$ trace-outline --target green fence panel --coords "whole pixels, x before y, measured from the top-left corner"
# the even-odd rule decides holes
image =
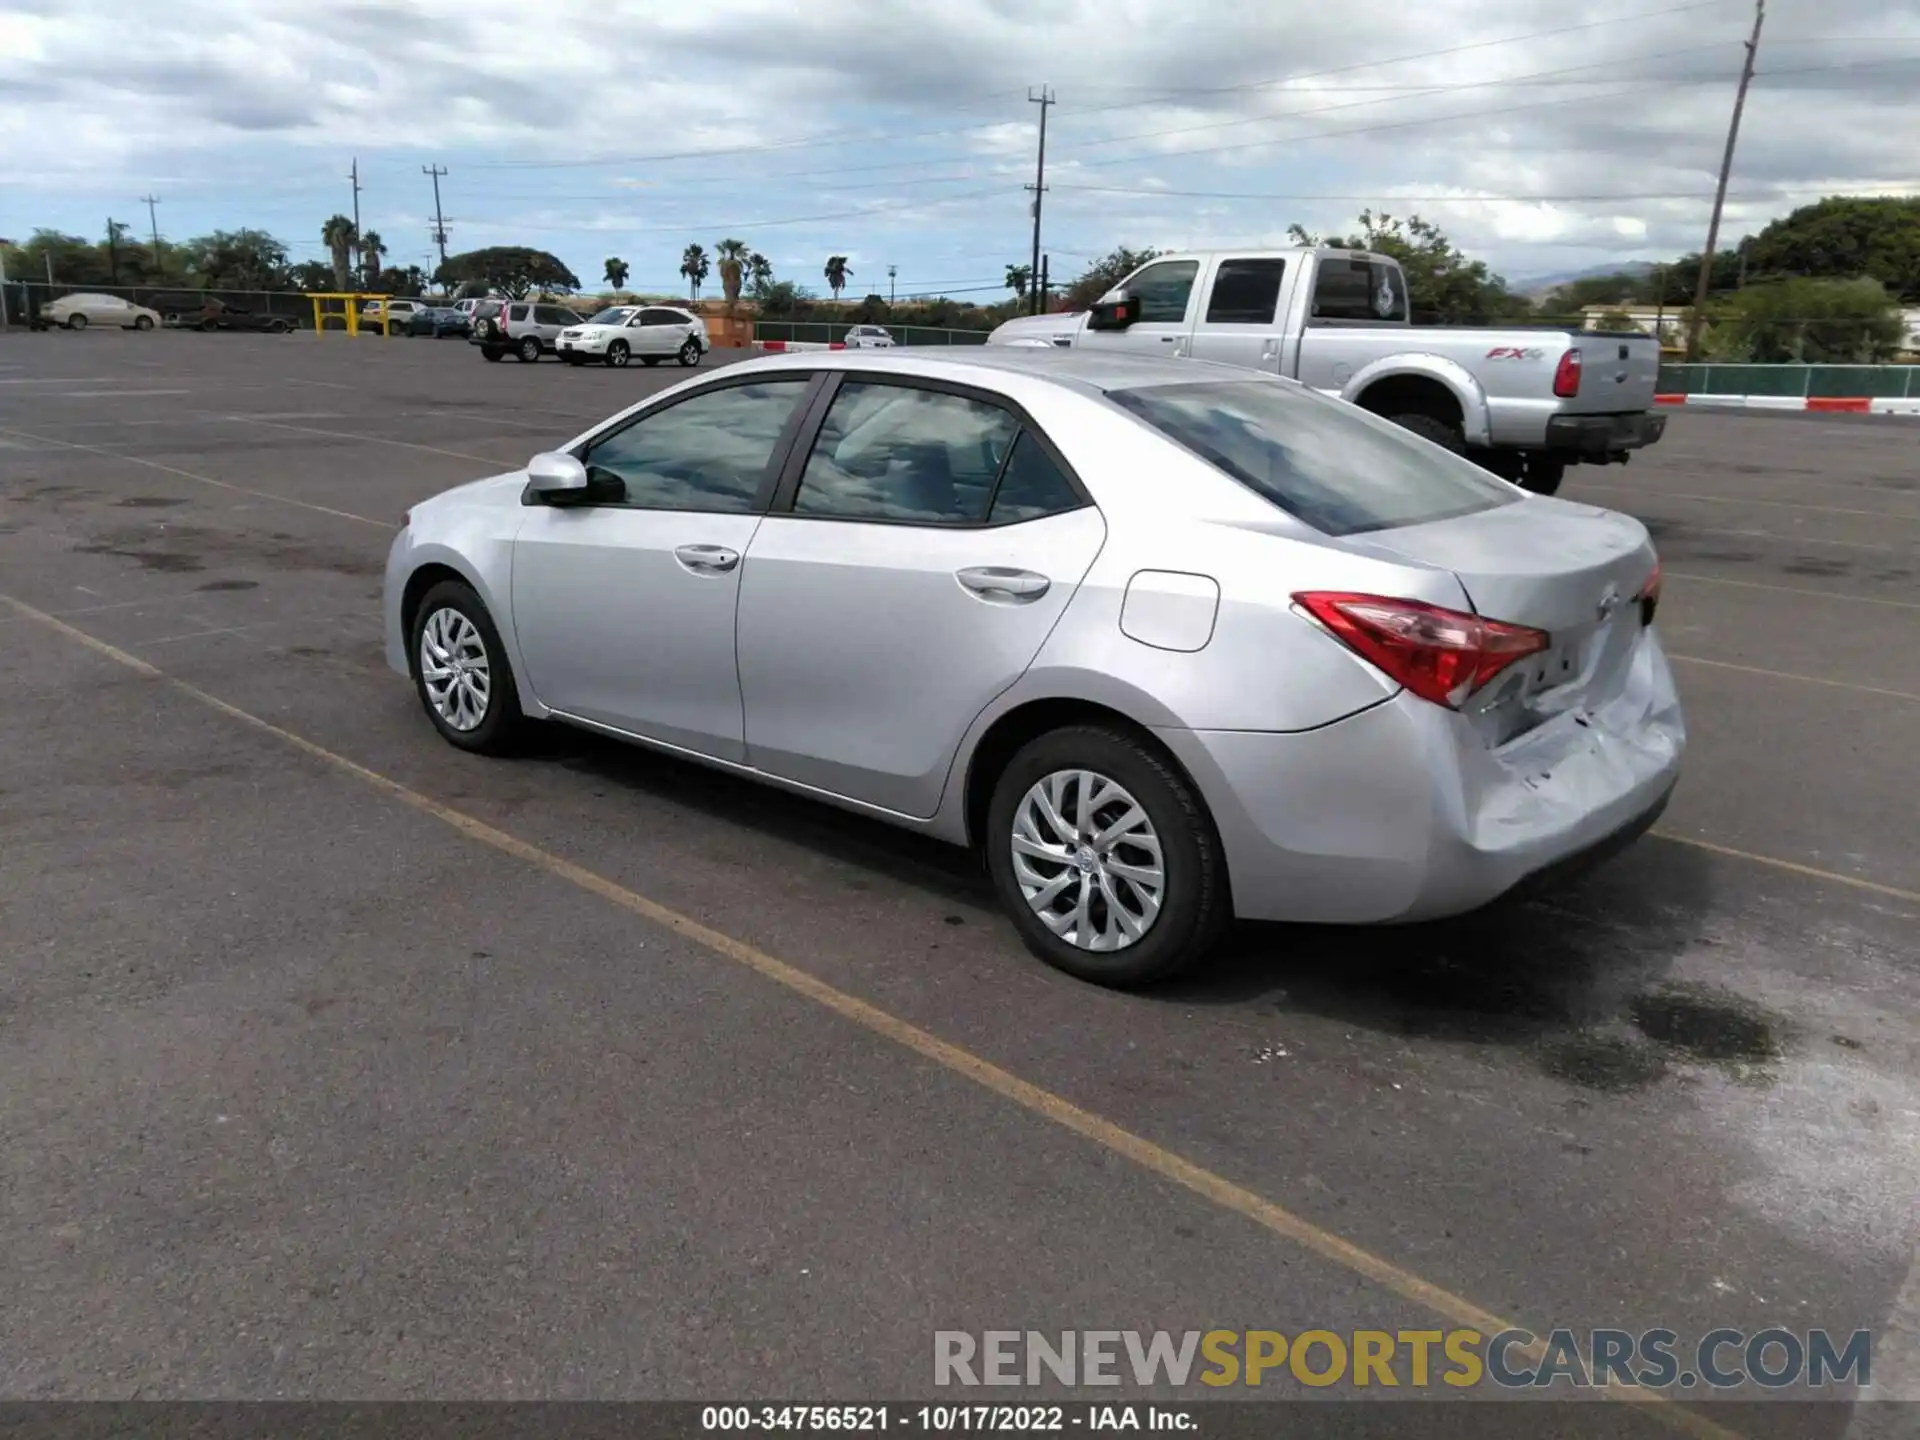
[[[1812,367],[1812,387],[1808,393],[1817,397],[1859,397],[1898,398],[1905,395],[1912,367],[1906,366],[1840,365],[1818,365]]]
[[[1710,387],[1701,392],[1714,394],[1795,397],[1807,394],[1810,367],[1796,364],[1717,364],[1708,366]]]

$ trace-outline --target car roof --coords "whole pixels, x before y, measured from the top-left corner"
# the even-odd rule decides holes
[[[1245,368],[1170,357],[1134,355],[1116,351],[1084,351],[1055,347],[981,346],[965,347],[903,347],[888,351],[782,352],[744,363],[748,368],[793,368],[796,361],[808,368],[846,370],[963,381],[972,376],[989,385],[1000,375],[1054,383],[1089,393],[1233,379],[1260,381],[1262,374]]]

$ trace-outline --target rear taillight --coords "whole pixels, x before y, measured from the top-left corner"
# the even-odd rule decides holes
[[[1411,600],[1343,592],[1299,592],[1292,598],[1341,641],[1415,695],[1453,709],[1515,662],[1549,647],[1547,633]]]
[[[504,338],[508,333],[508,308],[503,306],[498,315],[495,323],[500,335]]]
[[[1643,625],[1652,625],[1660,596],[1662,581],[1662,571],[1657,557],[1652,574],[1637,597]]]
[[[1578,395],[1582,376],[1582,358],[1579,348],[1571,348],[1563,353],[1556,367],[1553,384],[1553,394],[1560,398],[1571,398]]]

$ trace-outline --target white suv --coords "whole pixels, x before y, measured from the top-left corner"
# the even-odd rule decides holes
[[[537,362],[544,353],[554,353],[557,341],[563,331],[580,323],[576,313],[559,304],[524,301],[483,300],[473,310],[470,343],[478,345],[486,361],[497,361],[510,353],[523,362]]]
[[[666,306],[614,306],[600,312],[587,321],[562,331],[556,343],[557,354],[570,364],[603,363],[614,368],[626,367],[634,358],[651,367],[672,356],[684,367],[696,366],[711,347],[704,320],[688,311]]]

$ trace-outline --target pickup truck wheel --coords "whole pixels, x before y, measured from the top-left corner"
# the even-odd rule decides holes
[[[1545,496],[1552,496],[1557,492],[1563,481],[1567,467],[1566,461],[1531,454],[1526,461],[1523,473],[1519,482],[1525,490]]]
[[[1465,438],[1457,426],[1431,415],[1422,413],[1404,413],[1384,417],[1393,423],[1456,454],[1466,454]]]

